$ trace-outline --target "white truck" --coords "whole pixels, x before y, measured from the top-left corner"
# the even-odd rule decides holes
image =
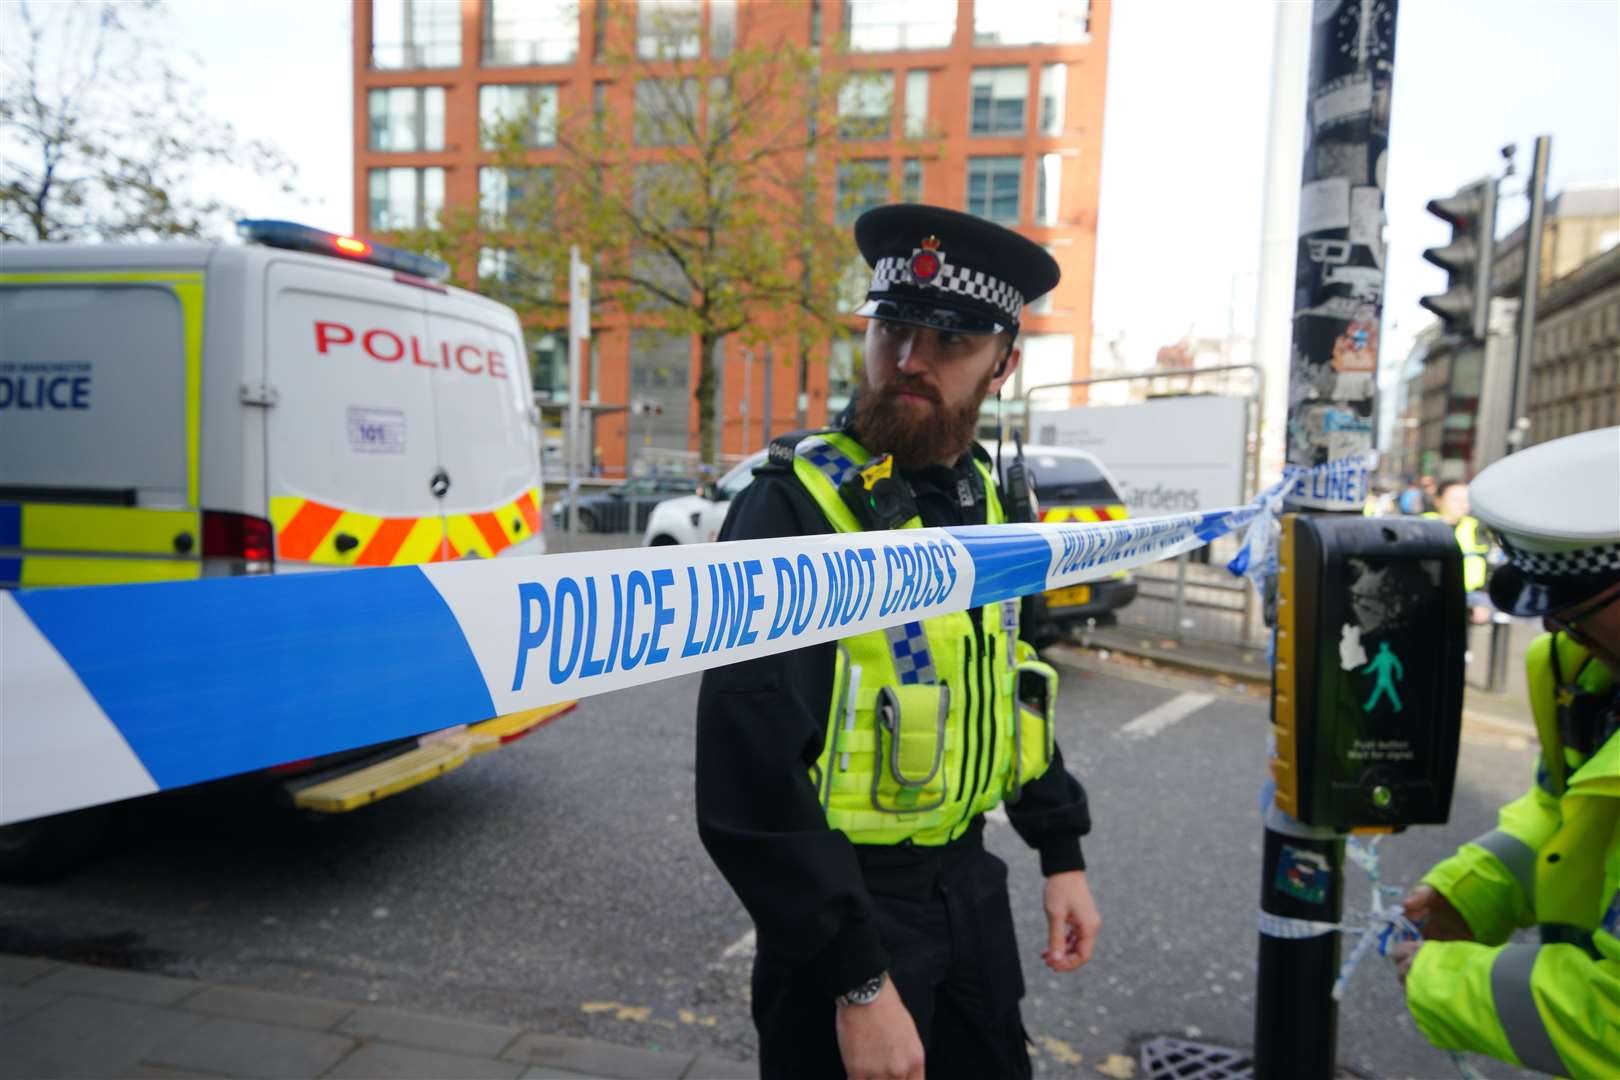
[[[286,222],[242,222],[243,244],[51,245],[0,247],[0,589],[168,581],[219,575],[296,572],[543,553],[539,435],[521,329],[510,308],[442,283],[449,269],[437,260]],[[440,775],[483,750],[503,745],[563,710],[553,707],[445,732],[424,717],[422,738],[279,767],[275,782],[304,810],[345,811]],[[0,751],[0,876],[39,876],[64,865],[90,814],[27,819],[27,807],[4,805],[24,786]]]

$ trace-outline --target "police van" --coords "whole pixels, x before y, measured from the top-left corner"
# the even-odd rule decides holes
[[[506,306],[444,284],[449,268],[439,260],[286,222],[246,221],[240,244],[54,245],[0,247],[0,589],[174,581],[205,577],[385,566],[543,553],[539,434],[519,320]],[[432,778],[550,718],[556,707],[390,746],[358,748],[335,759],[286,763],[276,773],[297,806],[316,811],[344,811]],[[56,858],[65,820],[42,819],[0,829],[0,873],[22,874]]]

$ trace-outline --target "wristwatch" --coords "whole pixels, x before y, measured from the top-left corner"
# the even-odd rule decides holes
[[[874,1002],[879,995],[887,977],[887,972],[881,972],[877,975],[864,981],[848,991],[837,996],[836,1000],[839,1005],[868,1005]]]

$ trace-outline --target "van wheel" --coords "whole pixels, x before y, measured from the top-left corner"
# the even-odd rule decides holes
[[[650,546],[666,546],[679,544],[676,539],[666,534],[661,534],[651,539]]]
[[[96,853],[103,817],[100,807],[88,810],[46,817],[0,827],[0,881],[16,883],[39,883],[59,878],[82,866]]]

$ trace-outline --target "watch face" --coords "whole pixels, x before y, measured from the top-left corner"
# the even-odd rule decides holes
[[[840,1000],[848,1004],[862,1005],[869,1004],[880,994],[885,976],[881,973],[840,996]]]

